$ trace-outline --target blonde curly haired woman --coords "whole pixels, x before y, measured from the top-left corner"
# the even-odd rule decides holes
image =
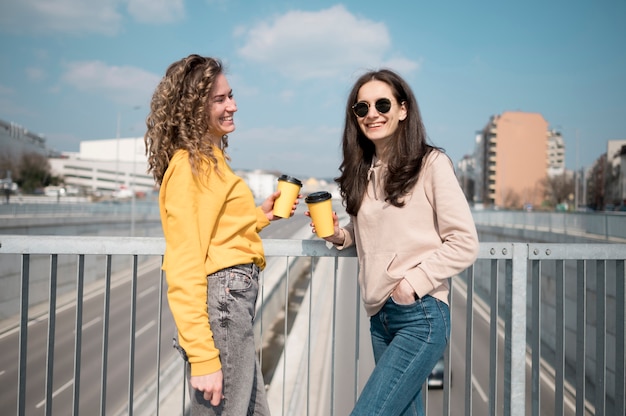
[[[193,415],[269,415],[263,379],[255,351],[253,324],[258,288],[258,275],[265,265],[264,253],[259,231],[279,217],[273,215],[273,205],[280,192],[273,193],[257,208],[252,193],[242,178],[236,176],[227,163],[229,159],[225,152],[229,134],[235,130],[234,115],[238,109],[220,59],[191,55],[170,65],[156,89],[152,98],[145,139],[150,171],[160,186],[159,201],[161,218],[166,244],[163,266],[168,284],[168,300],[178,331],[179,347],[187,361]],[[296,210],[297,200],[290,215]]]

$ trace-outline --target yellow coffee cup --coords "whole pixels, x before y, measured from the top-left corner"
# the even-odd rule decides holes
[[[310,193],[305,199],[316,231],[317,236],[322,238],[332,236],[334,233],[334,226],[332,214],[332,196],[329,192],[323,191]]]
[[[277,189],[281,191],[280,195],[274,202],[273,215],[283,218],[289,218],[291,215],[291,211],[300,191],[302,184],[299,179],[286,175],[281,175],[278,179]]]

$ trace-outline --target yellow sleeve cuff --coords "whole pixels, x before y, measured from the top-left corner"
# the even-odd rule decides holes
[[[212,359],[208,361],[193,363],[191,363],[191,376],[199,376],[211,374],[221,370],[222,366],[221,367],[221,362],[218,355],[218,357]]]

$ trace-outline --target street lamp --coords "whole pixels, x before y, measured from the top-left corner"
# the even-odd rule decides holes
[[[119,190],[119,169],[120,153],[119,155],[120,150],[121,128],[121,120],[122,110],[118,110],[117,114],[116,133],[116,154],[115,177],[115,187],[114,192]],[[141,105],[136,105],[128,109],[123,112],[141,109]]]
[[[133,140],[133,165],[131,183],[131,230],[130,228],[131,237],[133,237],[135,233],[135,220],[136,198],[136,181],[137,183],[136,174],[136,167],[137,149],[137,145],[138,141],[135,137]]]

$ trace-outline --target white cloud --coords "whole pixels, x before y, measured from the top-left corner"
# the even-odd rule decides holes
[[[15,92],[14,89],[8,86],[0,84],[0,96],[9,95],[13,94]]]
[[[81,62],[73,62],[66,65],[67,70],[62,76],[63,82],[81,91],[100,94],[119,104],[131,106],[148,104],[154,90],[161,77],[139,68],[127,66],[109,66],[99,61],[83,61]]]
[[[30,115],[32,112],[28,109],[23,107],[16,103],[17,101],[15,98],[16,92],[14,88],[1,84],[0,85],[0,113],[5,120],[20,116],[26,115]]]
[[[231,0],[205,0],[206,3],[210,6],[219,8],[221,10],[225,10],[227,9],[229,4],[227,3]]]
[[[30,80],[39,81],[45,79],[47,75],[45,71],[41,68],[34,67],[30,67],[25,69],[25,71],[27,75]]]
[[[183,0],[129,0],[128,5],[128,11],[135,20],[144,23],[167,23],[181,20],[184,16],[184,5]]]
[[[380,66],[392,69],[400,73],[405,74],[413,72],[419,69],[421,65],[421,62],[417,62],[404,58],[393,58],[386,61]]]
[[[296,91],[292,90],[283,90],[280,94],[280,96],[284,102],[291,102],[296,96]]]
[[[0,27],[4,31],[15,33],[96,33],[110,35],[117,33],[120,27],[122,17],[117,10],[120,0],[101,0],[95,1],[73,0],[21,0],[17,1],[3,1],[0,16]]]
[[[3,0],[0,9],[0,31],[20,34],[29,33],[41,34],[58,33],[79,34],[92,33],[106,35],[116,35],[122,27],[123,13],[123,7],[127,5],[128,13],[137,21],[143,23],[167,23],[180,20],[184,17],[184,0],[94,0],[90,1],[82,0]]]
[[[232,157],[232,166],[241,169],[250,169],[254,168],[274,170],[298,176],[307,177],[311,176],[326,177],[336,176],[339,163],[341,130],[337,128],[325,126],[299,126],[293,127],[271,126],[248,128],[241,124],[229,138],[229,145],[228,152]]]
[[[239,27],[235,29],[235,36],[244,37],[244,44],[237,52],[245,59],[270,67],[290,78],[301,80],[341,76],[358,68],[367,68],[380,67],[385,61],[385,57],[391,46],[390,34],[384,24],[353,15],[342,4],[317,12],[291,11],[276,17],[268,22],[262,22],[249,29]],[[404,68],[408,68],[411,61],[397,57],[395,62],[402,62]]]
[[[260,89],[257,83],[251,82],[251,80],[236,73],[230,73],[228,69],[228,65],[226,65],[226,74],[229,80],[229,83],[233,89],[234,94],[236,99],[239,97],[252,96],[256,96],[260,93]]]

